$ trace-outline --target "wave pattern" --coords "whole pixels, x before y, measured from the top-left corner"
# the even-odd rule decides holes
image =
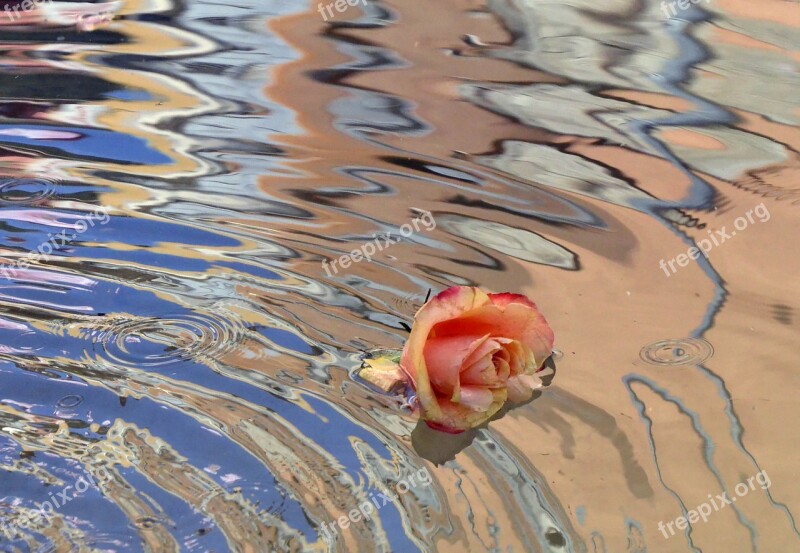
[[[517,551],[521,552],[786,551],[797,549],[800,496],[787,450],[798,431],[781,422],[800,408],[795,395],[798,255],[789,238],[798,225],[798,5],[776,0],[703,2],[669,15],[669,1],[440,0],[366,1],[325,22],[313,6],[286,0],[123,0],[113,21],[90,32],[30,12],[19,25],[4,24],[0,139],[0,257],[0,540],[7,551]],[[545,395],[478,432],[473,444],[438,466],[420,455],[411,442],[416,419],[395,396],[379,395],[351,378],[362,350],[402,346],[407,325],[426,294],[458,283],[525,292],[538,300],[558,336],[558,376]],[[773,485],[666,539],[658,528],[763,469]],[[763,202],[771,217],[671,276],[658,267]],[[322,265],[410,221],[422,211],[431,211],[437,226],[404,237],[373,258],[332,273]],[[323,530],[368,501],[379,506],[372,516],[330,535]],[[402,490],[409,476],[425,469],[433,480]],[[47,518],[37,514],[69,487],[71,491]],[[69,228],[69,241],[53,238]]]

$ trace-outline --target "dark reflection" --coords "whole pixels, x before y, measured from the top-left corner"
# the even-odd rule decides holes
[[[411,434],[412,444],[417,454],[438,466],[455,459],[456,455],[470,445],[481,429],[486,427],[486,423],[475,429],[471,429],[458,434],[451,434],[431,429],[424,421],[420,419]]]

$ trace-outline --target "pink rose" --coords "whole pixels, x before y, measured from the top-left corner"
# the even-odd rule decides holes
[[[423,418],[432,428],[454,433],[478,426],[493,416],[507,401],[518,402],[527,400],[542,384],[536,373],[551,354],[555,336],[535,304],[522,295],[508,293],[488,294],[475,287],[458,286],[449,288],[430,300],[417,312],[410,336],[402,352],[400,366],[416,392]]]

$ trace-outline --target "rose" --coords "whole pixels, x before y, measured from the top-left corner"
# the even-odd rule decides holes
[[[400,367],[416,392],[423,418],[432,428],[453,433],[476,427],[492,417],[507,401],[518,402],[527,400],[542,383],[536,374],[553,350],[554,334],[535,304],[522,295],[508,293],[488,294],[475,287],[458,286],[449,288],[430,300],[417,312],[410,336],[402,352]]]

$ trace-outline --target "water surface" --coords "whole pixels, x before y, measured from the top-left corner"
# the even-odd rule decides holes
[[[797,93],[800,10],[794,1],[712,0],[674,11],[657,1],[369,0],[324,21],[314,5],[292,0],[125,0],[115,20],[90,32],[64,25],[3,25],[0,149],[1,254],[7,270],[0,273],[0,513],[3,551],[230,551],[789,552],[799,548],[795,443],[799,440],[798,361],[800,171]],[[541,397],[493,422],[453,459],[437,466],[411,444],[417,419],[394,394],[379,394],[352,377],[362,351],[377,347],[400,348],[425,294],[458,284],[525,293],[535,299],[556,332],[556,378]],[[437,228],[413,233],[366,262],[331,272],[322,265],[415,219],[423,209],[433,214]],[[659,528],[724,492],[738,500],[670,536]],[[391,500],[330,540],[321,528],[382,493]],[[73,489],[45,522],[25,529],[23,522],[69,486]],[[716,237],[708,256],[681,263],[689,248]],[[433,480],[398,494],[399,483],[425,469]],[[738,497],[736,485],[758,474],[769,477]]]

